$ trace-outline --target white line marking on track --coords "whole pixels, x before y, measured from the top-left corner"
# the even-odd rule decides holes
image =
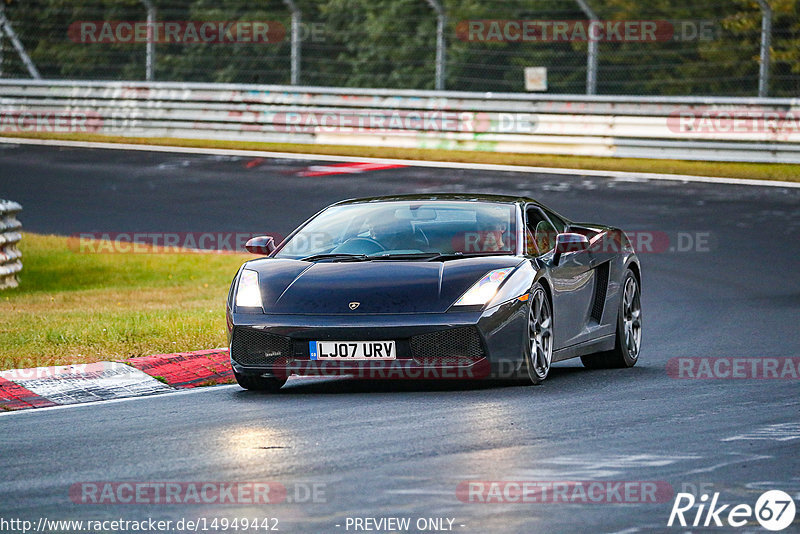
[[[683,476],[695,475],[697,474],[714,472],[718,469],[732,465],[744,463],[751,463],[763,460],[767,460],[773,458],[772,456],[735,453],[728,453],[735,458],[720,462],[708,467],[694,469],[683,473]]]
[[[226,384],[206,387],[198,387],[186,389],[178,389],[166,388],[165,390],[145,395],[79,403],[75,404],[68,404],[39,408],[35,408],[7,411],[0,411],[0,417],[15,415],[20,415],[26,413],[38,413],[47,411],[90,406],[99,406],[122,402],[134,401],[134,400],[177,395],[193,394],[208,391],[216,391],[224,389],[239,389],[245,391],[237,384]],[[347,379],[347,376],[339,377],[327,377],[323,376],[311,377],[303,377],[291,376],[286,385],[298,385]]]
[[[16,410],[3,412],[0,412],[0,418],[8,416],[19,416],[26,414],[40,413],[54,410],[73,409],[96,406],[101,406],[124,402],[128,402],[159,397],[181,395],[188,395],[211,391],[218,391],[224,389],[242,388],[236,384],[202,387],[189,389],[175,390],[167,390],[162,393],[151,394],[144,396],[129,397],[106,400],[101,400],[77,404],[71,404],[40,408]]]
[[[739,440],[759,440],[782,441],[787,441],[796,439],[800,439],[800,423],[780,423],[767,426],[730,437],[721,440],[725,442]]]
[[[422,167],[532,173],[564,175],[583,175],[613,178],[621,180],[658,180],[770,187],[800,188],[800,183],[780,181],[670,174],[582,169],[574,169],[492,164],[377,158],[298,153],[292,153],[231,149],[221,149],[156,145],[145,145],[39,139],[0,137],[0,143],[96,149],[104,149],[229,156],[255,157],[285,159],[354,162],[367,162]]]

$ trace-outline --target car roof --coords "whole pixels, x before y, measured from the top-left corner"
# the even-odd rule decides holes
[[[433,193],[431,194],[411,194],[370,197],[349,199],[338,202],[334,205],[340,205],[366,203],[400,201],[446,201],[479,202],[508,203],[533,203],[541,206],[541,203],[531,198],[506,195],[484,194],[454,193]]]

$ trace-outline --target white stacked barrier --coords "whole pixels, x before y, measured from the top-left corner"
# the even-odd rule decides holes
[[[22,254],[18,247],[21,237],[21,224],[15,216],[23,209],[18,203],[0,199],[0,289],[18,286],[18,274],[22,269]]]

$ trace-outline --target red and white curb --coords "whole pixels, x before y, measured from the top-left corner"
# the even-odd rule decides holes
[[[119,361],[105,361],[88,364],[10,370],[0,372],[0,410],[7,411],[58,406],[149,395],[202,386],[232,383],[233,379],[227,349],[212,349],[202,351],[156,355]]]
[[[391,163],[359,162],[347,162],[343,163],[324,165],[312,165],[303,170],[299,171],[296,175],[304,177],[314,177],[349,174],[357,174],[372,171],[406,167],[406,165]]]

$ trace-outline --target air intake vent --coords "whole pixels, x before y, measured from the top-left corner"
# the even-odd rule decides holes
[[[607,292],[609,277],[609,263],[606,262],[599,265],[595,268],[595,287],[593,304],[591,313],[591,317],[596,323],[601,323]]]
[[[290,338],[264,332],[249,328],[237,328],[233,331],[231,347],[231,358],[243,366],[269,366],[288,363],[292,358],[292,343]]]
[[[460,366],[469,365],[484,357],[484,351],[479,334],[476,327],[459,327],[411,337],[410,341],[412,356],[417,364],[428,366]]]

